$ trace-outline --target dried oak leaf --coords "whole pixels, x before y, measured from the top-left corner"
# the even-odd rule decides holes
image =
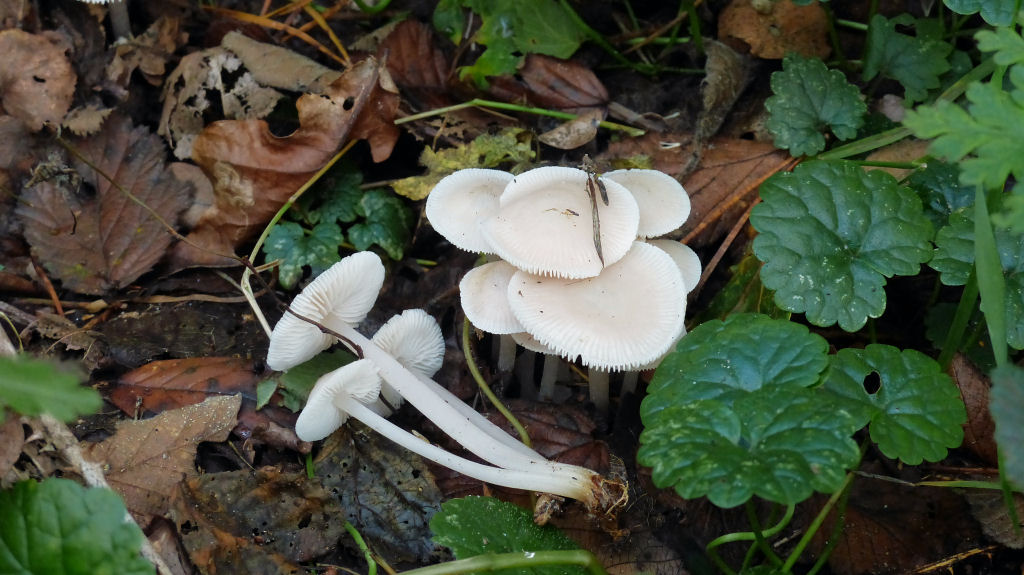
[[[303,572],[298,563],[312,560],[332,550],[343,534],[342,509],[330,492],[321,485],[321,476],[310,480],[304,472],[283,473],[274,468],[267,467],[254,471],[247,470],[203,475],[181,483],[174,500],[171,515],[178,527],[190,558],[202,574],[225,573],[274,574]]]
[[[201,402],[212,395],[246,394],[254,395],[255,385],[261,378],[261,373],[257,371],[252,360],[227,357],[198,357],[192,358],[155,361],[120,376],[108,399],[129,416],[136,416],[145,411],[158,413]]]
[[[171,241],[171,236],[161,223],[103,176],[80,160],[74,160],[73,165],[83,184],[74,189],[57,179],[43,181],[23,191],[17,212],[24,226],[24,234],[33,251],[51,274],[63,281],[64,287],[79,293],[99,295],[125,286],[149,270],[164,254]],[[164,162],[166,151],[160,139],[142,127],[133,127],[129,118],[117,117],[107,121],[101,131],[94,136],[71,143],[80,154],[172,226],[191,199],[191,186],[176,179]]]
[[[327,439],[316,459],[317,474],[324,486],[338,497],[346,517],[388,562],[427,562],[437,550],[430,540],[429,520],[440,508],[441,494],[434,482],[434,477],[422,459],[350,419],[348,424]]]
[[[0,53],[3,57],[0,67],[0,104],[5,112],[21,120],[33,131],[41,129],[45,123],[58,124],[70,107],[77,78],[63,50],[43,36],[35,35],[16,29],[0,31]]]
[[[398,103],[397,93],[386,72],[372,57],[354,66],[333,83],[324,94],[304,94],[296,103],[300,126],[290,137],[276,137],[269,131],[267,123],[261,120],[228,120],[212,123],[201,132],[193,145],[193,157],[214,184],[215,202],[201,217],[187,238],[202,249],[184,242],[177,244],[172,253],[172,266],[177,269],[199,265],[230,265],[235,262],[223,256],[234,253],[235,248],[259,232],[289,197],[329,160],[344,143],[351,139],[368,139],[375,160],[386,159],[399,134],[393,122]]]
[[[141,35],[136,36],[116,46],[114,56],[106,70],[107,78],[115,84],[126,87],[133,72],[138,69],[151,85],[158,86],[163,83],[167,62],[177,49],[187,42],[188,34],[181,30],[181,20],[177,18],[162,16]]]
[[[108,482],[124,499],[128,510],[139,516],[163,515],[168,510],[171,496],[176,486],[183,478],[198,476],[195,466],[196,449],[199,443],[224,441],[234,426],[241,401],[241,395],[211,397],[202,403],[166,412],[146,420],[120,422],[115,434],[102,442],[90,445],[85,450],[86,458],[104,464]]]

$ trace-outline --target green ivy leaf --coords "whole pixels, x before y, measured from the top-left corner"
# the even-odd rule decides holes
[[[524,55],[531,53],[543,54],[559,58],[569,58],[579,47],[586,35],[565,7],[555,0],[463,0],[462,4],[480,15],[481,25],[474,37],[475,41],[486,46],[486,50],[473,65],[460,69],[460,78],[472,78],[479,88],[487,88],[487,77],[511,74],[515,72]]]
[[[905,88],[905,99],[910,102],[924,100],[927,96],[927,91],[940,87],[940,78],[950,67],[948,57],[953,48],[950,44],[927,36],[918,31],[918,36],[911,36],[900,33],[896,30],[897,23],[905,25],[914,22],[911,17],[889,20],[877,14],[871,19],[868,30],[866,51],[864,59],[863,76],[864,80],[870,80],[879,74],[897,80]]]
[[[53,363],[36,359],[22,355],[12,357],[0,356],[0,422],[4,419],[3,407],[8,406],[20,414],[32,417],[47,413],[62,421],[70,421],[80,415],[96,412],[102,407],[102,401],[95,389],[80,386],[81,378],[77,374],[59,369]]]
[[[1002,449],[1003,459],[1003,469],[1008,479],[1019,489],[1024,489],[1024,453],[1019,447],[1024,444],[1024,370],[1012,364],[995,369],[992,373],[992,387],[990,395],[990,411],[995,424],[995,439]]]
[[[781,308],[794,312],[803,312],[813,325],[827,326],[838,322],[842,330],[853,331],[860,329],[869,317],[878,317],[885,309],[884,279],[895,275],[916,275],[920,264],[931,258],[932,225],[924,215],[920,199],[910,189],[899,186],[892,176],[880,170],[865,171],[850,161],[812,161],[801,164],[791,173],[776,173],[761,186],[762,203],[754,207],[750,220],[759,233],[753,244],[754,253],[765,263],[761,271],[761,279],[765,286],[775,291],[775,301]]]
[[[126,509],[119,497],[109,489],[86,489],[71,480],[52,478],[39,483],[32,481],[20,481],[13,488],[0,493],[0,572],[24,575],[88,575],[107,574],[130,575],[151,575],[155,569],[139,553],[144,536],[138,526],[126,520]]]
[[[959,184],[960,171],[957,165],[940,161],[930,161],[924,169],[915,172],[906,180],[906,185],[917,192],[922,201],[926,215],[937,229],[948,223],[949,217],[953,211],[973,204],[974,195],[973,190],[967,189]]]
[[[897,458],[908,464],[917,465],[923,460],[938,461],[946,456],[947,449],[959,446],[963,438],[962,424],[966,421],[966,411],[957,388],[934,360],[915,350],[901,350],[887,345],[871,344],[864,349],[841,349],[833,358],[824,389],[840,399],[839,406],[853,414],[858,427],[868,423],[871,438],[887,457]],[[872,374],[877,374],[881,384],[876,393],[868,393],[863,382]]]
[[[866,107],[857,88],[848,82],[843,74],[836,70],[829,70],[820,60],[792,54],[783,59],[783,70],[772,74],[771,83],[773,94],[764,104],[768,114],[767,127],[774,137],[776,147],[789,150],[795,156],[815,154],[825,149],[825,139],[821,131],[828,127],[839,140],[852,139],[863,124]]]
[[[488,497],[470,496],[443,502],[440,511],[431,518],[430,525],[435,543],[450,548],[457,559],[464,559],[484,554],[562,550],[577,550],[579,546],[553,526],[535,526],[530,512],[513,504]],[[587,572],[580,566],[552,565],[525,569],[491,571],[499,575],[537,575],[582,574]]]
[[[936,236],[935,254],[929,265],[941,273],[940,279],[944,285],[964,285],[974,267],[975,258],[974,237],[974,209],[965,208],[951,214],[949,225],[940,229]],[[1005,297],[1007,332],[1007,344],[1016,349],[1024,349],[1024,233],[1018,233],[1006,228],[996,228],[994,232],[997,250],[1005,281]]]
[[[716,399],[727,400],[740,392],[754,391],[768,385],[806,387],[816,384],[827,365],[828,342],[801,325],[756,314],[734,314],[724,321],[714,320],[701,324],[678,343],[676,349],[663,359],[648,387],[648,395],[643,402],[642,412],[651,415],[671,405],[680,405],[701,399]]]
[[[1010,70],[1011,89],[1007,90],[989,83],[971,83],[966,89],[967,109],[945,100],[930,106],[907,111],[903,123],[919,138],[935,138],[929,147],[929,153],[960,165],[962,183],[990,189],[1003,187],[1010,173],[1019,181],[1024,179],[1024,154],[1019,153],[1017,134],[1024,133],[1024,66],[1012,66]]]
[[[723,322],[715,320],[701,325],[681,341],[659,366],[640,409],[644,426],[638,460],[653,469],[652,478],[658,487],[673,487],[684,498],[707,496],[717,506],[730,507],[744,503],[753,495],[784,504],[800,502],[816,491],[832,492],[841,485],[846,468],[855,465],[860,453],[850,436],[856,429],[851,416],[840,409],[828,409],[829,403],[812,386],[818,383],[827,363],[827,342],[798,324],[752,314],[736,314]]]
[[[995,26],[1009,26],[1012,22],[1016,4],[1015,0],[943,0],[945,5],[951,10],[959,14],[967,15],[980,12],[983,19],[989,24]]]
[[[319,223],[309,233],[297,223],[285,221],[278,223],[267,237],[264,250],[269,260],[280,259],[279,280],[283,288],[290,289],[294,287],[303,274],[303,266],[309,265],[315,275],[325,270],[340,259],[338,249],[344,238],[340,229],[333,221]]]
[[[375,243],[383,248],[391,259],[398,260],[403,258],[405,246],[411,239],[411,228],[415,222],[415,218],[410,208],[398,197],[389,191],[380,189],[375,189],[365,192],[357,207],[357,213],[366,220],[352,225],[348,230],[349,239],[359,252],[366,250]]]

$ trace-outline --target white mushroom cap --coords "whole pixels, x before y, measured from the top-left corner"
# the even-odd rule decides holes
[[[381,388],[381,381],[376,368],[370,360],[362,359],[350,363],[320,377],[311,391],[306,403],[295,424],[296,435],[303,441],[315,441],[325,438],[339,428],[349,417],[340,406],[349,398],[364,404],[370,404],[376,400]]]
[[[592,206],[587,190],[588,173],[580,169],[565,167],[541,167],[516,176],[501,195],[499,211],[483,223],[483,234],[495,253],[517,268],[534,274],[577,279],[596,276],[604,268],[595,248],[592,219]],[[601,199],[597,199],[604,266],[612,265],[624,256],[637,236],[639,217],[637,203],[627,189],[615,182],[603,180],[610,203],[606,207]]]
[[[341,321],[351,325],[359,324],[373,306],[384,282],[385,271],[379,256],[372,252],[357,252],[342,259],[312,281],[292,302],[290,306],[296,313],[323,324],[329,321]],[[320,331],[316,326],[298,318],[287,312],[272,330],[267,356],[267,365],[275,370],[283,371],[309,360],[335,342],[334,337]]]
[[[410,309],[392,317],[376,332],[371,341],[395,358],[398,362],[408,369],[430,378],[442,367],[445,351],[445,343],[440,327],[435,319],[422,309]],[[398,407],[404,399],[390,385],[384,383],[380,393],[391,406]]]
[[[696,253],[686,245],[678,241],[663,239],[651,240],[648,243],[663,250],[671,256],[680,270],[687,288],[688,293],[692,291],[700,281],[702,270],[702,265]]]
[[[634,242],[633,247],[620,261],[604,270],[599,276],[582,280],[543,277],[518,271],[509,284],[509,299],[512,310],[528,332],[543,344],[571,359],[579,356],[585,365],[610,370],[630,369],[650,362],[663,353],[683,329],[686,303],[686,287],[678,267],[666,252],[642,242]]]
[[[633,195],[639,207],[639,217],[638,236],[645,238],[655,237],[669,233],[682,225],[690,215],[691,205],[689,197],[680,183],[675,178],[656,170],[634,169],[612,171],[602,174],[603,178],[617,182],[627,188]]]
[[[547,355],[560,355],[556,350],[541,343],[533,336],[526,332],[517,332],[510,335],[517,344],[530,351]]]
[[[506,262],[500,260],[481,265],[467,272],[460,282],[460,290],[462,307],[466,316],[475,327],[492,334],[507,334],[523,331],[523,327],[513,314],[508,302],[508,286],[512,276],[518,270]]]
[[[506,186],[513,178],[512,173],[488,169],[464,169],[453,173],[441,180],[430,193],[426,201],[425,212],[427,217],[434,229],[454,245],[466,251],[488,253],[494,253],[489,244],[480,231],[480,223],[497,212],[499,205],[499,197]]]

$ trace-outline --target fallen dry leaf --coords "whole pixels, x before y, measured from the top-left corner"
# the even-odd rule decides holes
[[[304,472],[282,472],[271,466],[253,471],[246,470],[202,475],[181,483],[173,504],[171,515],[178,527],[191,560],[202,574],[224,573],[273,574],[303,572],[298,563],[314,560],[333,549],[345,531],[341,518],[344,512],[328,489],[321,485],[321,477],[309,479]]]
[[[429,519],[440,509],[441,494],[434,482],[433,475],[422,459],[352,420],[325,441],[315,461],[318,476],[325,487],[338,497],[346,517],[388,562],[427,562],[434,555],[435,547],[430,541]]]
[[[11,416],[8,412],[7,418],[0,427],[0,478],[5,477],[20,455],[25,441],[25,437],[20,417]]]
[[[604,118],[604,111],[596,108],[582,113],[574,119],[565,122],[553,129],[538,136],[538,140],[543,143],[556,148],[565,150],[576,149],[590,142],[596,137],[599,125]]]
[[[74,135],[82,137],[92,135],[99,131],[107,117],[113,112],[113,108],[101,108],[96,104],[87,104],[89,105],[74,108],[65,116],[62,122],[62,127],[68,130]]]
[[[182,242],[174,247],[171,266],[177,269],[198,265],[233,265],[235,261],[224,257],[233,253],[237,246],[259,232],[289,197],[329,160],[348,139],[368,138],[375,160],[386,147],[386,157],[399,134],[393,120],[398,101],[376,60],[370,58],[354,66],[330,86],[325,94],[304,94],[296,103],[301,128],[288,137],[276,137],[269,131],[267,123],[261,120],[220,121],[207,126],[196,140],[193,149],[193,157],[214,184],[215,204],[203,214],[187,238],[201,248]]]
[[[1024,549],[1024,534],[1014,528],[1014,524],[1001,491],[986,489],[970,489],[965,491],[965,496],[970,506],[972,514],[981,526],[984,533],[993,540],[1001,544],[1014,549]],[[1024,516],[1024,497],[1018,491],[1011,495],[1018,520]],[[974,477],[978,480],[998,481],[997,475],[987,477]]]
[[[56,179],[49,179],[27,188],[22,194],[17,213],[24,225],[24,234],[34,253],[53,276],[63,281],[64,287],[78,293],[101,294],[124,287],[149,270],[164,254],[171,241],[170,232],[147,211],[95,170],[76,158],[72,163],[84,186]],[[70,143],[78,152],[162,218],[167,224],[172,225],[191,200],[191,186],[177,180],[164,164],[166,151],[160,139],[142,127],[133,127],[128,118],[114,117],[106,122],[102,130],[94,136]]]
[[[201,402],[213,395],[247,394],[254,395],[255,385],[261,378],[261,373],[256,370],[252,360],[227,357],[198,357],[192,358],[155,361],[120,376],[108,399],[129,416],[137,416],[146,411],[158,413]]]
[[[0,66],[0,104],[5,112],[21,120],[33,131],[41,129],[45,123],[58,124],[70,107],[76,82],[76,76],[62,48],[57,46],[45,37],[16,29],[0,31],[0,52],[3,56]]]
[[[195,466],[196,448],[200,442],[217,442],[226,440],[236,422],[236,418],[242,399],[239,395],[208,398],[202,403],[166,412],[146,420],[120,422],[115,434],[102,442],[85,447],[86,458],[104,465],[109,485],[123,497],[129,511],[138,516],[164,515],[168,510],[171,495],[183,478],[198,476]]]
[[[223,37],[221,45],[239,58],[247,71],[259,85],[296,92],[324,93],[343,73],[322,65],[313,60],[284,47],[257,41],[237,31],[231,31]]]
[[[135,36],[116,46],[114,56],[106,71],[107,78],[113,83],[126,88],[133,72],[137,69],[151,85],[158,86],[163,83],[167,62],[177,49],[187,42],[189,35],[181,30],[181,19],[162,16],[141,35]]]
[[[395,83],[401,90],[403,99],[414,109],[421,110],[436,108],[450,104],[451,100],[448,94],[448,82],[451,71],[447,59],[435,43],[435,37],[430,26],[411,19],[399,23],[379,46],[377,53],[380,60],[386,63],[389,72]]]
[[[781,59],[788,53],[794,52],[809,57],[826,58],[832,50],[827,38],[828,22],[824,9],[815,2],[800,7],[788,0],[781,0],[756,4],[748,0],[734,0],[719,14],[718,27],[718,37],[720,41],[730,44],[738,50],[749,51],[752,55],[767,59]],[[765,5],[763,12],[757,9]]]
[[[989,400],[990,382],[983,372],[964,355],[957,353],[952,360],[949,371],[959,389],[967,411],[967,421],[964,425],[964,438],[962,446],[970,450],[986,464],[994,467],[998,466],[998,452],[994,437],[995,425],[989,410]]]
[[[504,76],[493,79],[489,92],[493,98],[511,102],[525,102],[530,105],[543,108],[551,108],[571,112],[579,112],[588,108],[603,107],[608,103],[608,92],[591,69],[575,61],[563,60],[540,54],[528,54],[515,77]]]

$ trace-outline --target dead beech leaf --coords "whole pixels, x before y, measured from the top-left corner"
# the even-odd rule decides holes
[[[521,102],[525,100],[529,105],[572,112],[579,112],[588,108],[607,106],[609,96],[606,89],[591,70],[575,61],[563,60],[540,54],[529,54],[515,77],[507,76],[493,79],[489,92],[494,98],[511,102]]]
[[[225,35],[221,42],[221,46],[237,56],[253,79],[260,85],[296,92],[323,93],[342,73],[322,65],[311,59],[284,47],[257,41],[237,31],[232,31]],[[235,120],[239,117],[229,116]]]
[[[576,149],[592,141],[597,135],[598,127],[604,116],[604,111],[596,108],[579,114],[575,119],[567,121],[555,128],[538,136],[538,140],[547,145],[564,150]]]
[[[995,425],[989,410],[989,400],[990,382],[988,377],[963,354],[958,353],[954,356],[949,369],[950,373],[958,387],[967,411],[967,421],[964,425],[964,438],[962,446],[970,450],[986,464],[994,467],[998,465],[998,454],[994,436]]]
[[[101,109],[97,104],[91,104],[74,108],[65,116],[62,122],[62,127],[68,130],[74,135],[82,137],[92,135],[99,131],[107,117],[113,112],[113,108],[109,108]]]
[[[187,42],[189,35],[181,30],[181,19],[162,16],[141,35],[133,37],[116,46],[114,56],[106,70],[107,78],[116,85],[126,87],[133,72],[137,69],[151,85],[158,86],[163,83],[167,62],[177,49]]]
[[[398,24],[384,40],[379,47],[377,53],[380,60],[386,62],[388,70],[396,85],[401,88],[403,98],[411,103],[414,109],[428,109],[440,107],[451,103],[447,93],[448,81],[451,71],[447,59],[435,43],[435,37],[431,27],[413,19],[407,19]]]
[[[304,572],[297,563],[311,561],[331,551],[345,532],[342,519],[344,512],[330,492],[321,485],[321,477],[310,479],[302,472],[283,473],[272,466],[253,471],[246,470],[209,474],[182,481],[176,495],[171,513],[190,558],[202,574],[224,573],[273,574]]]
[[[193,157],[214,184],[215,203],[201,217],[189,236],[190,241],[201,246],[202,250],[183,242],[176,245],[172,254],[173,267],[180,268],[198,265],[230,265],[235,262],[222,256],[233,254],[236,247],[259,232],[287,199],[334,155],[348,139],[367,138],[376,160],[386,147],[385,158],[397,139],[398,131],[393,121],[398,102],[397,94],[389,90],[384,71],[374,59],[370,58],[354,66],[332,84],[324,94],[304,94],[296,103],[300,128],[288,137],[274,137],[263,120],[228,120],[213,123],[205,128],[193,144]]]
[[[76,159],[72,163],[83,184],[74,189],[60,179],[45,180],[23,191],[17,212],[24,226],[24,234],[33,251],[52,275],[63,281],[64,287],[79,293],[98,295],[123,287],[148,271],[164,254],[171,241],[171,234],[152,215],[85,163]],[[133,127],[128,118],[116,117],[107,121],[101,131],[94,136],[72,142],[77,151],[171,225],[190,202],[191,186],[177,180],[164,164],[165,149],[160,139],[142,127]]]
[[[154,361],[121,376],[109,396],[110,401],[131,417],[146,411],[158,413],[201,402],[211,395],[249,394],[254,396],[255,384],[261,379],[261,373],[256,371],[252,360],[227,357],[198,357],[192,358]]]
[[[982,530],[988,537],[1001,544],[1014,549],[1024,549],[1024,535],[1015,529],[1013,520],[1010,515],[1002,492],[998,490],[982,489],[969,489],[964,493],[970,506],[972,514],[981,526]],[[1024,497],[1018,492],[1014,492],[1012,498],[1018,519],[1024,516]],[[974,478],[979,480],[998,481],[998,477],[994,476]]]
[[[388,562],[427,562],[435,552],[435,547],[430,541],[429,519],[440,509],[441,494],[434,482],[434,476],[421,458],[354,421],[350,421],[325,441],[315,461],[318,476],[325,487],[338,497],[346,517]]]
[[[6,421],[0,425],[0,478],[5,477],[21,454],[25,440],[25,436],[20,417],[12,417],[9,413]]]
[[[104,464],[109,485],[124,498],[127,507],[133,514],[145,516],[162,515],[168,511],[171,494],[180,480],[198,475],[195,465],[196,449],[199,443],[224,441],[236,423],[236,418],[242,399],[239,395],[210,398],[201,403],[166,412],[146,420],[120,422],[113,436],[101,442],[86,447],[86,458]]]
[[[826,58],[832,49],[827,39],[828,23],[824,9],[815,2],[800,7],[789,0],[780,0],[767,3],[755,3],[748,0],[732,0],[721,13],[718,20],[718,39],[741,51],[748,51],[754,56],[767,59],[782,59],[787,53],[795,52],[808,57]]]
[[[0,52],[3,56],[3,62],[0,66],[0,103],[5,112],[21,120],[33,131],[41,129],[45,123],[58,124],[70,107],[77,78],[63,50],[46,38],[17,29],[0,31]]]

